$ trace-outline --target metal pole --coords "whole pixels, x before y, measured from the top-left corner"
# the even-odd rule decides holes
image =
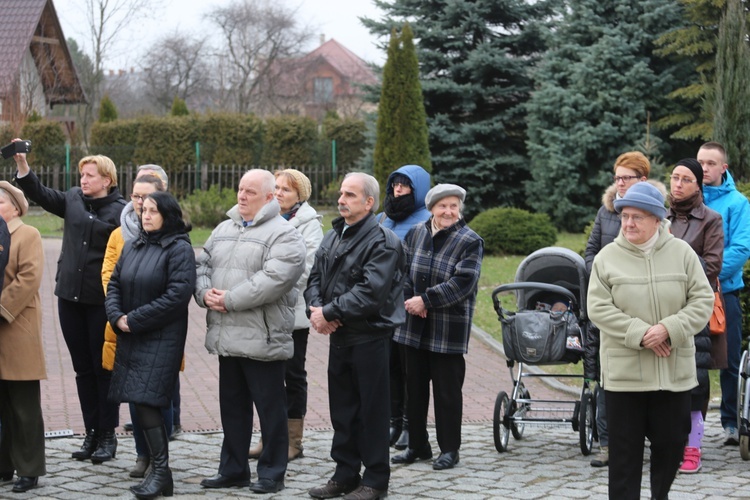
[[[69,190],[71,186],[70,185],[70,144],[66,143],[65,147],[66,157],[66,165],[65,170],[66,174],[65,185],[65,190]]]
[[[194,186],[194,190],[199,189],[200,185],[200,172],[201,168],[200,149],[200,144],[197,140],[195,144],[196,156],[196,168]]]
[[[337,174],[336,153],[336,141],[334,138],[332,141],[332,167],[333,179],[336,180],[337,178]]]

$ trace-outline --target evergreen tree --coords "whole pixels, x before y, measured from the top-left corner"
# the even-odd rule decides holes
[[[413,28],[417,47],[422,86],[429,127],[429,141],[435,182],[457,183],[468,189],[465,212],[469,218],[481,209],[500,205],[513,206],[524,205],[523,181],[529,178],[526,155],[526,128],[524,107],[532,88],[529,70],[535,63],[544,47],[542,23],[551,13],[550,2],[543,0],[528,2],[524,0],[406,0],[376,1],[376,5],[386,13],[382,20],[362,19],[363,23],[374,33],[384,36],[399,23],[408,20]]]
[[[117,120],[118,116],[118,112],[114,103],[110,98],[108,94],[105,94],[100,103],[98,120],[100,123],[104,123],[111,122]]]
[[[748,37],[746,21],[741,0],[728,0],[726,10],[721,20],[716,58],[716,73],[713,103],[713,130],[715,139],[724,145],[732,172],[737,180],[750,178],[750,145],[748,141],[750,134],[750,52],[747,41]]]
[[[419,77],[419,67],[410,26],[407,22],[400,33],[394,28],[391,33],[387,59],[383,71],[381,95],[378,111],[377,134],[374,152],[374,174],[383,188],[392,170],[406,164],[417,164],[431,172],[431,164],[425,107]]]
[[[667,95],[679,80],[679,69],[653,56],[653,40],[680,22],[679,8],[672,0],[572,0],[554,33],[551,47],[536,73],[537,88],[529,104],[529,149],[532,179],[526,186],[530,204],[538,211],[547,213],[558,227],[579,231],[590,221],[600,203],[601,192],[611,181],[613,161],[623,152],[637,149],[647,129],[648,113],[658,117],[664,108]]]
[[[190,114],[185,101],[177,96],[175,96],[172,105],[170,113],[171,116],[186,116]]]
[[[683,8],[683,21],[682,26],[665,33],[656,42],[659,47],[658,54],[675,58],[691,65],[692,71],[669,96],[679,104],[679,109],[666,115],[656,122],[656,126],[662,129],[673,131],[671,138],[675,139],[707,141],[713,136],[713,119],[711,107],[704,104],[711,99],[715,79],[717,42],[721,17],[727,0],[678,0]],[[748,15],[745,7],[746,20]]]

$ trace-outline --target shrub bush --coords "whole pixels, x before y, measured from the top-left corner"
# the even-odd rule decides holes
[[[268,118],[265,123],[263,145],[263,163],[268,166],[290,168],[298,168],[318,164],[319,135],[316,122],[309,117],[295,116],[279,116]]]
[[[136,119],[130,119],[128,120],[117,120],[105,123],[99,122],[93,124],[91,131],[90,150],[92,154],[100,154],[105,155],[112,159],[119,171],[127,166],[128,163],[132,163],[136,144],[139,133],[140,122]]]
[[[535,214],[518,208],[493,208],[480,213],[469,223],[470,227],[484,239],[485,245],[485,253],[490,254],[527,255],[538,249],[554,245],[557,238],[557,231],[546,214]]]
[[[37,166],[47,166],[64,165],[66,156],[65,148],[66,136],[64,131],[59,123],[46,120],[32,122],[28,122],[22,127],[21,138],[32,141],[32,149],[28,157],[29,164]]]
[[[200,227],[213,228],[221,222],[226,219],[226,212],[235,205],[237,200],[235,191],[230,188],[219,189],[217,185],[213,185],[206,191],[197,190],[185,198],[180,204],[186,219],[195,227]]]

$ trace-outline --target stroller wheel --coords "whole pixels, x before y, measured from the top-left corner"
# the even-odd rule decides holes
[[[580,443],[580,447],[583,455],[587,456],[591,454],[594,438],[595,417],[594,402],[594,398],[589,390],[584,390],[580,407],[579,421]]]
[[[750,436],[745,435],[741,435],[739,441],[740,455],[744,461],[750,460]]]
[[[505,452],[508,446],[510,430],[508,423],[509,416],[508,411],[510,410],[509,403],[509,398],[506,392],[502,391],[498,394],[496,399],[493,418],[493,433],[495,446],[498,452]]]
[[[510,421],[510,428],[514,438],[517,440],[523,439],[525,425],[523,422],[523,418],[527,416],[527,414],[530,410],[530,403],[526,402],[522,403],[517,403],[513,400],[512,406],[515,410],[513,413],[514,419]],[[530,393],[526,387],[522,384],[519,392],[520,399],[530,400]]]

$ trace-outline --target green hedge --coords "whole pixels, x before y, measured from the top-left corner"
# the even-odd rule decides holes
[[[337,117],[330,116],[323,120],[323,139],[325,142],[323,146],[325,165],[332,165],[332,141],[336,140],[336,162],[337,166],[353,168],[363,155],[363,151],[366,145],[365,135],[366,127],[364,121],[349,118],[341,119]]]
[[[557,239],[557,231],[546,214],[534,214],[522,209],[510,208],[493,208],[479,213],[468,225],[483,238],[485,243],[485,254],[527,255],[538,249],[554,245]]]
[[[28,157],[28,161],[30,165],[41,165],[46,166],[61,165],[65,164],[66,154],[65,149],[66,137],[65,133],[59,123],[45,120],[26,123],[22,128],[21,137],[32,142],[32,150]]]
[[[314,165],[319,163],[318,153],[319,143],[317,125],[313,118],[297,116],[281,116],[268,118],[265,123],[263,146],[263,164],[267,166],[293,168]]]
[[[118,169],[123,167],[129,163],[133,163],[134,154],[139,132],[141,121],[136,119],[129,119],[127,120],[118,120],[106,123],[98,122],[93,125],[91,131],[90,148],[91,154],[100,154],[105,155],[112,159]]]
[[[209,164],[232,165],[256,165],[260,164],[263,136],[263,124],[262,120],[253,115],[244,115],[224,113],[222,114],[212,113],[199,118],[200,127],[201,161]]]

